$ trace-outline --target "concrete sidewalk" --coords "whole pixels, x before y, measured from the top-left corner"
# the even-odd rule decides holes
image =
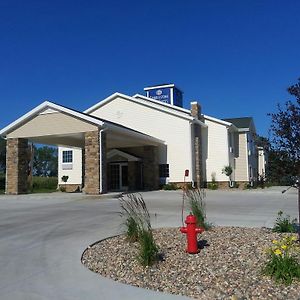
[[[117,199],[110,196],[103,197],[78,194],[55,193],[12,196],[0,195],[0,287],[1,299],[10,300],[26,299],[30,300],[51,299],[154,299],[184,299],[184,297],[177,297],[121,284],[94,274],[83,266],[80,261],[81,255],[86,246],[96,241],[120,232],[119,204]],[[272,226],[278,210],[283,210],[293,217],[297,217],[297,194],[292,190],[283,195],[279,189],[269,189],[261,191],[208,191],[206,199],[208,219],[217,225],[254,226]],[[180,226],[181,220],[181,209],[182,195],[180,191],[143,192],[144,197],[152,216],[153,227],[172,226]]]

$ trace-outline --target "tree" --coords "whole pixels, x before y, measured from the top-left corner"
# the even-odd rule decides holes
[[[6,141],[2,138],[0,136],[0,172],[4,172],[6,167]]]
[[[300,77],[297,83],[291,86],[287,89],[290,95],[294,97],[295,101],[288,100],[285,104],[285,109],[282,109],[278,103],[278,112],[270,114],[272,119],[271,130],[273,137],[272,143],[276,151],[280,153],[284,153],[288,161],[293,162],[290,166],[290,175],[295,175],[298,179],[297,183],[294,183],[294,187],[298,188],[298,220],[299,224],[298,231],[298,239],[300,243]]]
[[[33,175],[38,176],[57,176],[58,171],[58,159],[57,148],[49,147],[48,146],[38,147],[34,146],[34,150],[33,171]]]
[[[269,114],[271,117],[272,148],[282,154],[283,153],[293,162],[293,166],[290,170],[290,174],[300,176],[300,77],[297,84],[291,86],[287,89],[288,93],[295,98],[295,101],[289,100],[285,102],[284,108],[281,107],[279,103],[277,106],[279,112]]]

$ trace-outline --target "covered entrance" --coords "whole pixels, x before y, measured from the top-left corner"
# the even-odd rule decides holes
[[[108,175],[108,191],[122,191],[137,190],[143,188],[142,170],[143,166],[142,159],[126,152],[122,151],[118,149],[112,149],[107,153]]]
[[[72,162],[74,172],[80,172],[76,184],[80,185],[83,191],[88,194],[106,193],[108,189],[115,190],[129,190],[138,189],[142,187],[146,189],[157,189],[159,184],[158,167],[158,146],[164,142],[155,138],[117,124],[61,106],[51,102],[46,101],[0,131],[0,135],[7,139],[7,151],[6,194],[16,194],[27,193],[28,187],[28,168],[29,164],[28,151],[28,141],[44,144],[81,149],[80,161],[82,168],[75,170],[76,161]],[[134,155],[138,152],[142,155]]]

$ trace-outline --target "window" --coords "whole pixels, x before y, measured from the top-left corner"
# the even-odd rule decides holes
[[[72,163],[73,161],[73,151],[71,150],[66,150],[68,151],[63,151],[62,154],[62,162],[65,163]]]
[[[169,164],[160,164],[159,167],[159,177],[169,177]]]

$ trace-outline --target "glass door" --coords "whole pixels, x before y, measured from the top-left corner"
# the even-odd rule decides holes
[[[120,188],[120,165],[118,164],[110,164],[110,189],[113,190],[119,190]]]
[[[128,165],[127,163],[125,164],[121,164],[121,187],[120,185],[121,190],[127,190],[128,188]]]
[[[112,163],[109,165],[110,171],[110,190],[115,191],[124,191],[128,189],[128,163]]]

